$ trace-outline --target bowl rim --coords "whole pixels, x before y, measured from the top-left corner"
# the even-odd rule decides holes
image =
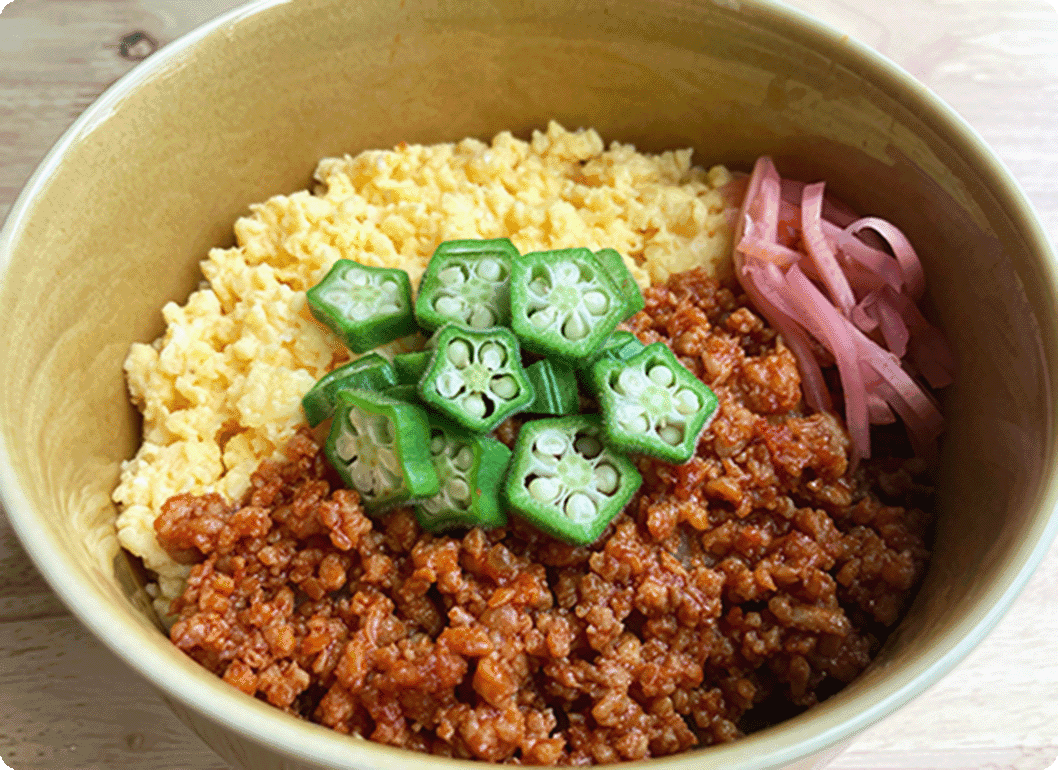
[[[58,545],[40,522],[10,462],[15,448],[0,434],[0,499],[14,530],[34,564],[64,604],[109,649],[159,690],[167,703],[172,698],[211,721],[288,757],[333,767],[362,767],[350,751],[349,737],[289,715],[221,683],[216,676],[186,678],[156,646],[157,629],[129,625],[127,617],[90,592],[78,590],[71,570],[58,557]],[[969,613],[924,655],[897,671],[882,697],[864,705],[855,698],[812,716],[812,731],[803,730],[798,717],[734,742],[624,765],[632,768],[649,762],[653,770],[689,762],[726,766],[736,759],[743,770],[762,770],[781,766],[837,746],[899,708],[944,676],[993,630],[1040,563],[1058,534],[1058,469],[1041,486],[1032,535],[1017,548],[1002,579],[974,605],[986,611]],[[962,158],[972,158],[983,179],[1040,259],[1041,278],[1046,278],[1052,303],[1058,304],[1058,261],[1034,209],[1015,178],[973,127],[931,90],[886,56],[805,12],[775,0],[714,0],[716,4],[779,19],[806,32],[831,48],[846,48],[885,89],[920,104],[936,121],[936,130]],[[11,257],[38,194],[45,188],[63,160],[66,151],[108,117],[116,106],[143,84],[173,68],[202,41],[244,20],[293,0],[251,0],[212,19],[167,44],[113,83],[76,119],[51,148],[18,195],[0,233],[0,286],[6,283]],[[409,763],[443,764],[464,768],[483,764],[475,760],[456,760],[409,751],[362,740],[363,759],[379,770],[406,770]],[[128,627],[120,637],[110,632],[114,627]]]

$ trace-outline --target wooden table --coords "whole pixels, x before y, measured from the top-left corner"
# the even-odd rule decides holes
[[[80,626],[51,593],[20,547],[0,509],[0,757],[14,770],[54,769],[222,770],[224,764],[172,716],[152,690]],[[796,0],[792,2],[893,58],[955,107],[984,137],[1021,182],[1053,240],[1058,232],[1058,16],[1044,0]],[[1054,546],[1027,588],[990,636],[953,672],[924,695],[862,735],[832,763],[832,770],[871,768],[969,770],[1044,770],[1058,759],[1058,548]],[[159,46],[238,3],[231,0],[16,0],[0,14],[0,217],[5,215],[26,179],[61,132],[108,85]]]

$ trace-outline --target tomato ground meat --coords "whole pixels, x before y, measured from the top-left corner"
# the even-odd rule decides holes
[[[721,406],[690,461],[679,466],[641,458],[642,490],[593,546],[573,548],[515,521],[506,529],[441,537],[422,532],[408,508],[377,519],[367,518],[354,491],[343,489],[307,428],[291,441],[284,461],[262,463],[245,498],[231,505],[216,495],[172,497],[155,524],[159,540],[176,557],[195,562],[185,592],[173,604],[172,642],[241,691],[330,728],[387,744],[450,756],[534,764],[588,764],[640,759],[723,742],[796,713],[837,691],[865,668],[909,602],[928,562],[929,491],[924,463],[889,457],[851,472],[847,436],[837,417],[804,413],[795,359],[771,330],[733,293],[695,270],[646,291],[646,309],[627,324],[644,342],[665,341],[689,369],[715,389]],[[518,427],[514,421],[499,432],[510,441]]]

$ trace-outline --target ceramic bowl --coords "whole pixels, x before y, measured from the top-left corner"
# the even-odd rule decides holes
[[[71,610],[108,646],[148,679],[183,720],[227,761],[244,768],[364,768],[398,770],[475,766],[379,746],[294,719],[227,686],[172,647],[149,609],[140,578],[113,546],[111,494],[122,462],[136,451],[140,425],[123,386],[122,363],[131,342],[153,340],[163,329],[159,309],[168,301],[182,302],[200,281],[198,262],[212,246],[230,244],[233,222],[251,203],[306,187],[318,158],[407,142],[433,143],[511,130],[523,136],[553,119],[651,150],[691,146],[698,162],[747,169],[757,154],[770,153],[788,176],[823,180],[852,206],[897,221],[919,247],[927,274],[932,312],[954,340],[962,375],[945,399],[950,423],[942,453],[935,555],[917,601],[872,665],[846,689],[804,714],[733,743],[650,762],[652,769],[816,767],[854,734],[899,707],[951,669],[995,625],[1040,559],[1055,532],[1055,384],[1058,380],[1058,293],[1054,257],[1029,205],[1006,171],[970,128],[926,89],[879,55],[785,7],[759,0],[690,3],[679,0],[492,0],[371,2],[267,0],[226,15],[158,52],[107,91],[58,142],[19,198],[0,238],[0,473],[4,505],[30,556]]]

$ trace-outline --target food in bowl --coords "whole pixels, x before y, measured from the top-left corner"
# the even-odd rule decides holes
[[[833,413],[806,409],[798,358],[739,291],[731,255],[737,217],[730,172],[692,166],[689,150],[652,156],[553,124],[526,143],[504,133],[488,143],[407,147],[320,162],[317,190],[273,198],[236,223],[237,247],[212,251],[202,270],[208,282],[182,306],[166,305],[167,332],[151,345],[134,345],[126,364],[130,392],[144,413],[144,445],[124,469],[118,490],[120,541],[157,576],[156,603],[177,646],[233,685],[288,711],[347,733],[423,752],[531,764],[603,763],[657,756],[734,739],[823,700],[864,669],[911,599],[929,558],[930,467],[895,430],[876,429],[870,460],[857,456],[847,430]],[[521,253],[576,247],[616,249],[643,290],[645,307],[624,325],[642,343],[664,343],[691,373],[712,387],[720,404],[691,459],[681,464],[637,458],[644,484],[631,502],[590,545],[563,543],[512,515],[507,527],[439,535],[424,531],[407,506],[373,517],[325,459],[319,436],[306,427],[301,398],[350,355],[338,337],[311,316],[304,296],[340,258],[408,272],[416,284],[438,244],[457,239],[507,237]],[[518,415],[496,427],[496,439],[513,446],[521,421]],[[420,337],[393,345],[385,354],[406,354],[423,345]]]

